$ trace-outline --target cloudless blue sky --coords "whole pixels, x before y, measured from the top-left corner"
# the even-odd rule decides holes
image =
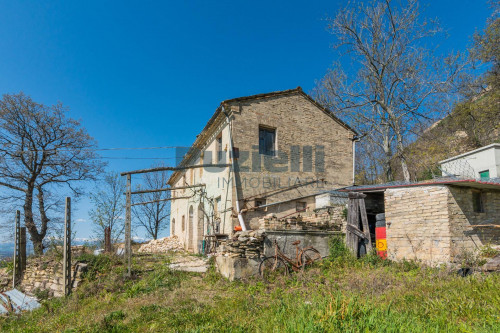
[[[69,116],[80,120],[101,147],[189,146],[222,100],[259,93],[302,87],[306,92],[312,89],[316,80],[322,77],[336,55],[331,48],[333,39],[326,29],[325,17],[332,16],[346,1],[87,1],[24,1],[0,0],[0,94],[23,91],[40,103],[53,104],[60,101],[70,108]],[[436,0],[423,2],[426,17],[438,18],[450,37],[440,43],[444,52],[462,50],[466,48],[474,31],[483,29],[490,11],[486,0]],[[173,150],[151,151],[123,151],[101,154],[110,157],[166,157],[165,164],[172,165]],[[73,219],[77,221],[77,237],[91,236],[87,212],[90,203],[84,199],[79,203]],[[107,170],[122,171],[148,167],[159,160],[133,160],[111,159]]]

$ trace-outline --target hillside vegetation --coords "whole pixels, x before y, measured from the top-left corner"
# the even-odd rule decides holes
[[[464,279],[450,270],[422,267],[412,262],[394,263],[381,261],[371,255],[362,260],[354,260],[337,244],[333,256],[310,270],[287,277],[277,277],[268,285],[257,279],[243,282],[228,282],[212,270],[203,275],[173,271],[166,267],[170,256],[135,256],[134,261],[134,278],[128,281],[123,278],[124,267],[117,258],[105,256],[86,256],[92,268],[86,275],[87,282],[69,297],[44,301],[40,309],[23,315],[0,318],[0,331],[5,332],[274,332],[327,332],[336,331],[411,332],[434,331],[457,332],[498,332],[500,328],[500,275],[477,273]]]

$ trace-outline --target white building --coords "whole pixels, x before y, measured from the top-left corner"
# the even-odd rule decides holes
[[[495,178],[500,177],[500,144],[494,143],[465,153],[439,162],[440,164],[443,176],[455,176],[473,179],[483,178],[484,179]]]

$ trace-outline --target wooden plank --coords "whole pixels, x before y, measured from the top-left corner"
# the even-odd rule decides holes
[[[183,189],[187,189],[192,188],[203,187],[207,185],[205,184],[196,184],[194,185],[184,186],[174,187],[159,189],[149,190],[145,190],[135,191],[131,192],[132,196],[134,194],[140,194],[151,193],[169,191]],[[126,194],[126,193],[127,192],[123,193]]]
[[[203,167],[210,168],[215,168],[219,167],[222,168],[229,167],[232,165],[230,164],[202,164],[198,165],[194,165],[178,167],[163,167],[144,169],[137,170],[125,172],[121,172],[121,176],[153,172],[170,171],[178,171],[197,168],[205,168]]]
[[[170,201],[180,199],[187,199],[193,197],[191,196],[185,196],[183,197],[177,197],[161,199],[145,202],[143,202],[131,204],[131,206],[141,205],[160,202],[166,201]]]
[[[364,239],[366,239],[366,235],[359,229],[352,225],[347,225],[346,228],[352,233],[358,237]]]
[[[366,244],[366,247],[367,253],[371,253],[373,248],[371,238],[368,221],[367,217],[365,203],[363,198],[359,199],[358,198],[359,203],[359,207],[361,218],[363,230],[367,240],[368,240],[368,244]]]

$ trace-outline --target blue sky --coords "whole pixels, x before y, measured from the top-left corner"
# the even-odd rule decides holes
[[[321,78],[336,56],[331,46],[334,41],[326,29],[326,19],[347,1],[77,1],[6,1],[0,0],[0,94],[23,91],[41,103],[52,104],[60,101],[70,108],[69,116],[80,120],[102,148],[115,147],[189,146],[222,100],[246,95],[293,88],[300,86],[306,91],[312,90],[315,80]],[[490,12],[486,1],[460,0],[435,0],[426,5],[424,15],[438,19],[450,36],[440,44],[443,52],[462,50],[470,43],[470,36],[478,29],[482,29]],[[115,159],[120,157],[137,158],[164,158],[165,165],[173,164],[173,150],[102,152],[102,156],[110,156],[108,170],[122,171],[147,167],[159,159]],[[90,237],[90,228],[87,213],[90,204],[84,199],[79,204],[73,218],[77,223],[77,237]]]

